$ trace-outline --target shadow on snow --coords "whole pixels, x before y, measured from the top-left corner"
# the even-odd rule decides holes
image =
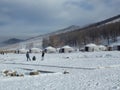
[[[62,68],[73,69],[77,69],[90,70],[95,70],[97,68],[90,68],[78,67],[73,67],[65,66],[61,66],[49,65],[45,65],[35,64],[31,64],[19,63],[2,63],[5,64],[12,64],[25,65],[36,66],[49,67]]]

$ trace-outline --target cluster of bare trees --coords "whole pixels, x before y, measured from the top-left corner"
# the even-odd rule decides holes
[[[97,25],[88,26],[88,27],[73,31],[59,34],[50,36],[49,39],[43,39],[43,47],[50,45],[55,47],[59,47],[65,45],[77,46],[81,46],[86,44],[88,43],[103,44],[103,42],[108,42],[105,44],[108,44],[109,46],[110,42],[115,42],[117,41],[117,37],[120,36],[120,21],[117,21],[119,22],[105,24]]]

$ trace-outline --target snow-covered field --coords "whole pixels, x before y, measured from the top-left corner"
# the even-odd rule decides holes
[[[30,54],[31,57],[36,55],[37,60],[35,61],[26,61],[26,59],[25,54],[10,54],[0,55],[0,90],[120,90],[120,52],[118,51],[113,51],[109,52],[105,51],[107,52],[78,52],[74,53],[58,54],[45,54],[45,58],[42,62],[41,59],[41,54]],[[22,77],[18,77],[16,76],[12,77],[3,75],[3,70],[9,70],[16,71],[20,73],[25,75]],[[30,76],[29,73],[32,71],[36,71],[38,70],[39,71],[39,75]],[[66,71],[70,73],[64,74],[62,73]]]

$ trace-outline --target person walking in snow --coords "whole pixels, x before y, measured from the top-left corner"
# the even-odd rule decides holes
[[[42,60],[44,60],[45,50],[43,50],[42,53]]]
[[[26,54],[27,62],[28,60],[31,61],[29,54],[29,52],[27,52]]]

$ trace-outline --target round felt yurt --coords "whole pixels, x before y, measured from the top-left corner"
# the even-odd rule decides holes
[[[24,54],[28,52],[30,50],[28,50],[24,48],[20,49],[18,49],[18,51],[20,54]]]
[[[61,53],[69,53],[75,51],[74,48],[71,47],[67,45],[65,46],[64,46],[58,51]]]
[[[32,48],[28,51],[30,51],[30,53],[39,53],[43,51],[39,48]]]
[[[45,52],[48,53],[55,53],[56,52],[56,48],[49,46],[45,48]]]
[[[94,44],[90,43],[92,44],[87,44],[85,47],[85,51],[90,52],[95,51],[99,51],[99,47],[95,44]]]
[[[99,45],[98,48],[99,46],[99,51],[106,51],[107,49],[107,47],[103,45]]]

